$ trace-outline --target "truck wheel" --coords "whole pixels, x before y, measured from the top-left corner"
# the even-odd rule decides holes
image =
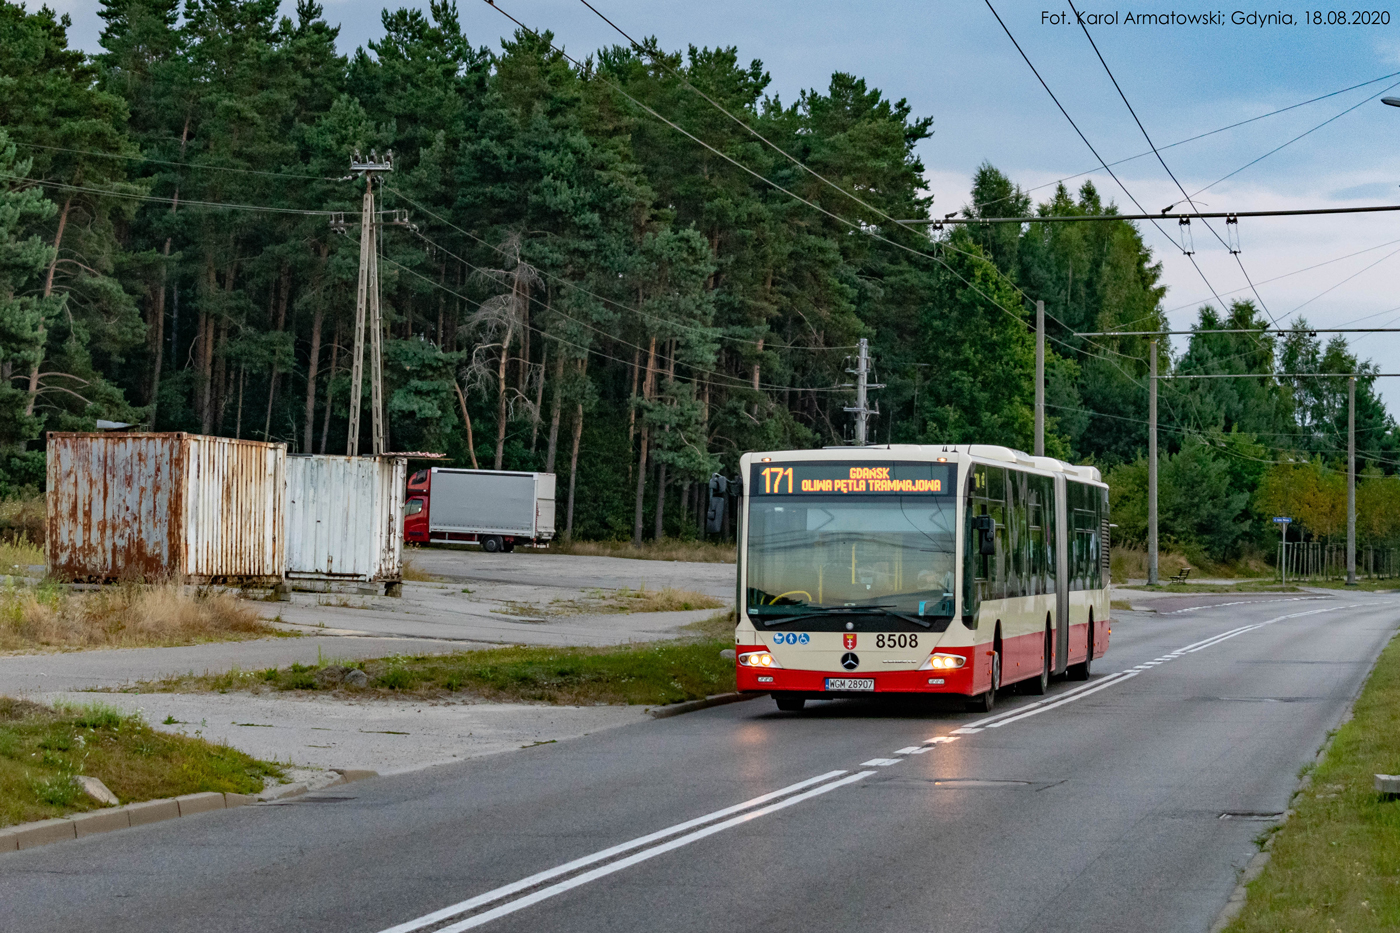
[[[509,540],[502,543],[501,551],[508,553],[512,552],[515,548],[515,540]]]
[[[489,553],[496,553],[502,551],[504,546],[502,539],[498,536],[486,536],[480,539],[480,541],[483,550]]]

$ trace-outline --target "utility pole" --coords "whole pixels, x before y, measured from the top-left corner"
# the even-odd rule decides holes
[[[1355,459],[1355,399],[1356,377],[1352,376],[1348,379],[1349,400],[1348,423],[1348,480],[1347,503],[1347,550],[1346,554],[1347,576],[1346,586],[1357,586],[1356,569],[1356,526],[1355,493],[1356,466]]]
[[[351,172],[363,174],[365,182],[361,221],[360,258],[351,380],[347,456],[358,456],[361,400],[366,326],[370,332],[372,427],[372,454],[378,456],[385,452],[383,415],[381,333],[377,252],[378,226],[374,203],[373,180],[376,175],[392,171],[392,152],[386,153],[382,162],[374,150],[366,162],[357,150],[352,159]]]
[[[1153,586],[1159,585],[1158,561],[1158,474],[1157,419],[1158,365],[1157,342],[1154,338],[1149,343],[1149,427],[1148,450],[1148,585]]]
[[[1036,354],[1034,432],[1034,456],[1044,456],[1045,400],[1045,334],[1044,301],[1036,300]]]
[[[878,408],[872,410],[867,403],[867,393],[869,389],[884,388],[883,384],[869,384],[870,362],[867,338],[860,338],[858,346],[857,368],[846,372],[856,375],[856,406],[843,409],[856,414],[855,446],[865,446],[867,442],[867,434],[869,415],[878,413]]]

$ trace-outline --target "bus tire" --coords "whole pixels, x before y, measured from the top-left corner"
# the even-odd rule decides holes
[[[503,548],[503,542],[501,538],[497,536],[486,536],[480,539],[481,546],[484,551],[488,553],[499,553]]]
[[[1053,662],[1051,629],[1047,623],[1044,641],[1044,655],[1042,669],[1039,675],[1024,682],[1024,689],[1027,694],[1039,696],[1047,694],[1050,677],[1050,672]]]
[[[773,694],[774,699],[779,710],[785,712],[800,712],[804,708],[806,699],[804,696],[791,694]]]
[[[1072,679],[1082,681],[1090,680],[1093,655],[1094,629],[1094,621],[1091,613],[1089,619],[1086,642],[1086,656],[1083,662],[1079,664],[1071,665],[1069,669],[1069,674]]]
[[[993,650],[993,655],[991,687],[985,692],[968,701],[967,706],[969,711],[981,713],[991,713],[995,706],[996,694],[1000,681],[1001,669],[1000,652]]]

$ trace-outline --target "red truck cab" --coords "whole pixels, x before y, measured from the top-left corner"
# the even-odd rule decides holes
[[[431,471],[427,469],[416,471],[409,479],[407,485],[407,496],[404,508],[404,539],[409,542],[428,543],[430,539],[429,511]]]

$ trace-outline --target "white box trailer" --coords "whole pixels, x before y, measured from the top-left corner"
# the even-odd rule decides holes
[[[540,545],[552,539],[555,529],[555,474],[545,473],[437,468],[418,470],[409,480],[404,511],[404,540],[417,543],[443,542],[480,543],[486,551],[511,551],[517,543]]]
[[[311,455],[288,455],[286,463],[287,580],[385,584],[388,593],[396,594],[403,578],[402,537],[403,506],[400,493],[406,478],[406,462],[403,458]]]

